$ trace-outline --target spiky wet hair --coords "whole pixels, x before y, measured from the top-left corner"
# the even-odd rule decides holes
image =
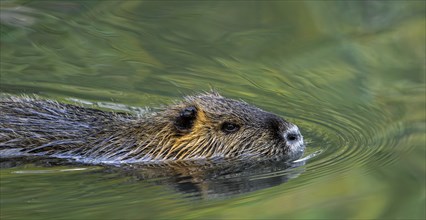
[[[39,154],[60,157],[70,157],[80,160],[93,163],[104,162],[136,162],[178,160],[189,160],[205,158],[259,158],[277,156],[297,157],[303,150],[303,140],[297,146],[298,150],[291,146],[283,135],[288,131],[297,127],[277,116],[241,101],[225,98],[214,92],[192,96],[188,96],[184,100],[163,108],[157,111],[140,116],[113,113],[50,101],[27,98],[8,98],[0,100],[0,148],[20,148],[20,152],[28,154]]]

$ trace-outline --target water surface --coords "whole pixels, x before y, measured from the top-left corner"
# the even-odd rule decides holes
[[[264,219],[269,218],[326,218],[425,219],[425,213],[425,42],[425,1],[345,1],[341,2],[295,1],[248,2],[238,1],[178,1],[1,1],[0,59],[0,89],[2,93],[21,94],[36,94],[42,97],[70,103],[81,101],[94,104],[100,108],[136,110],[130,107],[159,106],[188,95],[213,89],[228,97],[240,99],[277,114],[298,125],[308,143],[305,155],[313,157],[295,165],[277,163],[234,166],[198,173],[189,166],[176,166],[171,171],[167,168],[92,166],[53,160],[26,159],[13,161],[2,161],[0,192],[0,219],[47,219],[238,218]]]

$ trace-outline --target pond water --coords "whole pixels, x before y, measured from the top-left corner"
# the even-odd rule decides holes
[[[242,1],[1,1],[0,10],[1,93],[32,94],[68,103],[78,100],[92,103],[101,108],[123,108],[165,105],[184,96],[215,89],[225,96],[243,100],[284,117],[299,126],[307,143],[304,162],[289,164],[245,164],[215,169],[199,174],[195,165],[177,165],[179,169],[155,167],[120,167],[94,166],[34,158],[1,161],[0,180],[0,219],[131,219],[188,218],[292,219],[309,218],[425,219],[425,141],[425,48],[425,1],[272,1],[268,2]]]

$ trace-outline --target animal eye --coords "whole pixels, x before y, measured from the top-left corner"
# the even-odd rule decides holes
[[[226,122],[222,124],[222,131],[226,133],[230,133],[235,132],[239,130],[240,126],[236,124],[228,122]]]

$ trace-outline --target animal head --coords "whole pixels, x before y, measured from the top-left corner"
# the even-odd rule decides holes
[[[162,157],[178,159],[224,157],[239,157],[243,158],[246,157],[269,158],[275,156],[285,156],[289,158],[297,158],[302,155],[304,148],[303,138],[297,126],[271,113],[241,101],[225,98],[216,93],[201,94],[203,95],[185,97],[185,100],[168,108],[169,125],[167,127],[172,128],[174,135],[173,141],[169,143],[172,146],[167,151],[161,151]]]

